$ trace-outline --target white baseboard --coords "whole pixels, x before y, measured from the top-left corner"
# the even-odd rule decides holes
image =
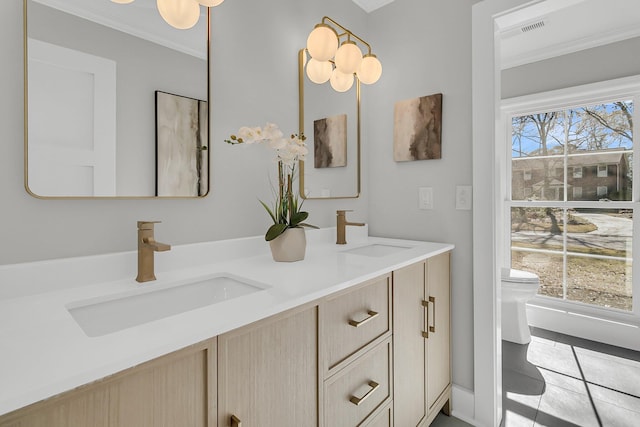
[[[475,407],[475,403],[474,392],[465,388],[452,384],[452,403],[451,401],[452,410],[451,415],[461,420],[474,426],[478,425],[474,419]]]
[[[607,320],[572,312],[567,310],[545,307],[529,303],[527,307],[527,318],[529,325],[540,328],[582,338],[612,345],[640,351],[640,326],[631,323]]]

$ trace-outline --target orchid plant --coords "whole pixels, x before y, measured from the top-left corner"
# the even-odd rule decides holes
[[[305,227],[318,228],[304,222],[308,217],[308,212],[301,210],[303,203],[293,191],[293,182],[298,161],[304,161],[308,151],[305,142],[306,138],[304,135],[292,134],[287,140],[277,125],[268,122],[265,127],[241,127],[236,135],[232,135],[225,142],[234,145],[243,144],[266,143],[276,151],[278,167],[278,189],[274,191],[276,200],[272,207],[259,200],[270,216],[274,223],[266,232],[265,240],[270,241],[278,237],[289,228]]]

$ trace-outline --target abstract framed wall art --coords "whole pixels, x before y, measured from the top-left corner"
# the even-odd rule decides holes
[[[314,120],[314,168],[324,168],[345,167],[347,164],[347,114],[340,115]]]
[[[442,94],[436,94],[397,102],[394,107],[394,160],[399,162],[406,161],[436,159],[441,159],[442,145],[441,141],[442,119]]]
[[[159,91],[155,91],[156,109],[156,196],[186,197],[203,196],[208,193],[208,106],[206,101],[191,98]]]

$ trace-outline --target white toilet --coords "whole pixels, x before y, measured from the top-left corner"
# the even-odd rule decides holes
[[[535,296],[539,287],[539,278],[536,274],[529,272],[507,268],[503,268],[501,276],[502,320],[502,339],[519,344],[526,344],[530,342],[531,338],[530,331],[528,326],[526,310],[526,302],[534,296]]]

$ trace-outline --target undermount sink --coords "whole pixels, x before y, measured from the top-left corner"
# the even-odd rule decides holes
[[[345,253],[367,256],[372,257],[382,257],[388,255],[393,254],[406,249],[410,248],[406,246],[400,246],[381,244],[372,244],[365,246],[359,247],[343,251]]]
[[[229,274],[222,274],[185,282],[163,285],[145,284],[143,288],[98,299],[91,299],[72,303],[67,305],[67,309],[88,337],[94,337],[103,335],[207,306],[264,290],[267,286]]]

